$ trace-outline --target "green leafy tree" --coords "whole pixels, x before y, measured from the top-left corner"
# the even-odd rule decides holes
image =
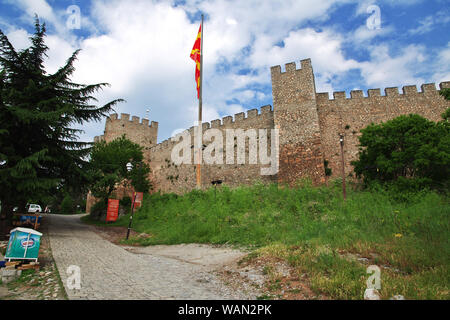
[[[446,100],[450,100],[450,88],[445,88],[441,90],[440,91],[440,95],[442,95]]]
[[[61,204],[61,213],[64,214],[72,214],[75,212],[73,200],[69,194],[66,194]]]
[[[124,196],[120,201],[120,205],[125,211],[127,213],[131,210],[132,202],[131,198],[127,196]]]
[[[106,214],[107,210],[107,204],[103,201],[99,201],[92,206],[90,216],[95,219],[99,219],[102,215]]]
[[[442,114],[442,118],[447,122],[449,122],[450,120],[450,108],[449,108]]]
[[[446,100],[450,100],[450,88],[445,88],[441,90],[440,91],[440,95],[444,97]],[[448,122],[450,119],[450,108],[449,108],[442,114],[442,118],[446,121]]]
[[[365,182],[379,181],[384,183],[399,180],[403,183],[408,179],[412,178],[423,186],[438,187],[446,186],[450,177],[450,127],[447,121],[436,122],[430,121],[418,115],[411,114],[399,117],[381,124],[372,124],[361,130],[359,160],[352,162],[358,177],[363,177]]]
[[[107,83],[88,85],[74,83],[70,79],[75,70],[74,66],[79,50],[75,51],[66,64],[53,74],[48,74],[43,67],[48,49],[44,41],[46,31],[45,24],[40,24],[36,17],[34,34],[31,38],[31,47],[17,52],[4,33],[0,29],[0,200],[7,215],[11,217],[11,208],[16,205],[23,206],[31,195],[35,198],[46,197],[65,185],[77,186],[82,189],[88,181],[85,167],[87,163],[85,158],[89,151],[91,144],[78,141],[79,134],[83,131],[72,128],[76,124],[80,125],[88,121],[99,121],[114,109],[112,107],[123,100],[114,100],[101,107],[95,105],[96,99],[93,94],[107,86]]]
[[[131,183],[135,190],[141,192],[148,192],[151,186],[148,177],[150,170],[149,166],[143,160],[143,148],[137,144],[130,141],[124,136],[107,143],[104,141],[99,142],[94,145],[91,152],[90,171],[93,178],[90,187],[91,192],[95,197],[103,199],[105,204],[121,182],[126,187]],[[129,173],[126,166],[129,162],[133,165],[133,169]]]

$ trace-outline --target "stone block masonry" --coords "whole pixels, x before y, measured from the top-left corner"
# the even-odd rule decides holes
[[[153,147],[157,144],[158,123],[152,121],[150,125],[148,119],[142,119],[142,123],[139,117],[133,116],[131,121],[129,114],[122,113],[119,119],[118,114],[111,114],[106,120],[104,135],[93,138],[95,143],[104,139],[106,142],[110,142],[124,135],[131,141],[140,145],[146,149]]]
[[[339,135],[345,134],[345,165],[347,174],[353,171],[351,162],[357,158],[360,130],[372,123],[378,123],[392,119],[398,116],[414,113],[434,121],[439,121],[443,112],[450,107],[450,102],[440,96],[435,84],[423,84],[419,92],[415,86],[404,86],[401,94],[398,88],[386,88],[383,96],[380,89],[369,89],[366,96],[362,90],[351,91],[349,96],[343,91],[333,93],[333,99],[329,99],[329,93],[316,93],[314,74],[311,59],[301,60],[298,69],[295,62],[285,64],[285,72],[281,72],[281,66],[275,66],[271,68],[272,89],[274,106],[264,106],[260,110],[254,109],[218,120],[203,124],[203,131],[214,128],[224,131],[228,129],[279,129],[279,172],[272,176],[260,176],[260,169],[265,166],[258,164],[249,164],[248,159],[245,164],[202,165],[202,183],[205,188],[210,187],[213,180],[223,180],[224,184],[234,187],[244,184],[252,184],[258,181],[265,183],[270,182],[286,183],[290,185],[303,178],[311,178],[315,184],[325,183],[324,160],[327,160],[334,176],[339,176],[341,171]],[[157,145],[158,123],[133,117],[123,113],[119,119],[118,114],[112,114],[107,118],[104,135],[93,139],[97,141],[104,139],[108,142],[124,134],[132,141],[143,146],[146,160],[150,165],[152,172],[150,177],[154,186],[154,191],[182,193],[192,190],[196,187],[195,165],[175,165],[171,158],[172,149],[178,143],[171,138]],[[450,82],[442,82],[440,88],[450,88]],[[193,133],[195,127],[191,127],[188,132]],[[207,146],[210,141],[203,141]],[[249,148],[247,142],[246,147],[247,153]],[[269,142],[268,155],[271,147]]]
[[[148,160],[152,169],[151,177],[155,191],[172,192],[181,194],[196,188],[196,166],[194,163],[194,152],[191,153],[191,164],[186,164],[176,165],[172,160],[171,156],[173,147],[179,142],[171,138],[149,149],[145,156]],[[246,147],[246,164],[226,164],[226,161],[222,164],[202,165],[202,185],[205,187],[210,187],[212,181],[221,180],[226,184],[233,187],[243,184],[250,184],[258,181],[265,182],[274,181],[275,176],[261,176],[260,172],[262,167],[268,167],[260,164],[249,164],[248,153],[249,146],[247,140]],[[224,158],[226,158],[226,129],[266,129],[270,130],[274,127],[273,120],[273,112],[271,106],[266,106],[261,108],[260,114],[257,109],[249,110],[247,114],[243,113],[236,114],[233,119],[231,116],[225,117],[221,120],[214,120],[209,123],[203,123],[203,132],[211,128],[221,130],[223,134],[223,150]],[[190,127],[189,131],[191,138],[192,151],[194,150],[194,127]],[[235,143],[235,155],[234,159],[236,159],[237,147]],[[208,145],[211,141],[204,141],[204,145]],[[270,142],[268,144],[269,153],[270,155]]]
[[[333,172],[333,176],[338,176],[341,170],[339,142],[339,133],[345,134],[345,147],[344,151],[346,172],[350,174],[353,170],[350,162],[357,160],[360,130],[373,123],[384,122],[399,116],[414,113],[433,121],[442,121],[441,115],[450,106],[450,102],[445,100],[439,93],[434,84],[423,84],[419,93],[416,86],[403,86],[401,95],[398,88],[386,88],[383,96],[380,89],[370,89],[365,97],[363,91],[351,91],[349,99],[344,92],[335,92],[331,100],[328,93],[316,93],[317,110],[319,117],[319,122],[323,155],[325,159],[329,161],[329,166]],[[450,82],[444,82],[440,84],[440,88],[450,88]]]
[[[15,280],[22,275],[22,270],[18,270],[13,267],[7,267],[1,269],[1,277],[2,283],[4,283],[6,284],[11,282]]]
[[[285,72],[281,73],[281,66],[271,67],[272,86],[274,107],[274,124],[280,131],[280,169],[278,175],[278,182],[293,184],[300,179],[307,177],[311,178],[316,185],[325,182],[323,156],[319,123],[319,118],[317,109],[315,83],[311,60],[307,59],[300,62],[301,68],[296,70],[296,63],[289,63],[285,65]]]

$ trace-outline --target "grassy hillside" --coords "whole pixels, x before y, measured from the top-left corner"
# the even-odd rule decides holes
[[[343,201],[339,185],[328,187],[313,187],[305,183],[295,188],[279,188],[275,185],[259,185],[234,189],[220,188],[215,195],[214,188],[204,192],[194,191],[183,196],[154,194],[146,198],[142,208],[134,216],[133,229],[150,234],[151,238],[130,240],[146,245],[162,244],[197,243],[232,244],[250,246],[255,249],[250,258],[269,257],[286,261],[300,274],[306,272],[311,289],[335,299],[362,299],[369,274],[365,270],[369,264],[383,266],[381,276],[382,284],[381,295],[386,299],[399,293],[410,299],[449,299],[449,270],[450,248],[449,244],[450,208],[449,198],[432,192],[424,192],[400,197],[387,191],[349,191],[347,202]],[[115,224],[126,225],[129,217],[124,217]]]

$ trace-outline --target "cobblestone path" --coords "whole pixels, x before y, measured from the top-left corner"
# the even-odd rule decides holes
[[[96,234],[94,228],[83,224],[80,220],[80,216],[44,215],[49,222],[49,234],[52,253],[69,299],[92,299],[96,300],[111,299],[129,300],[133,299],[197,299],[201,300],[218,299],[255,299],[225,286],[215,275],[203,266],[173,259],[155,254],[137,254],[129,252],[122,247],[115,245]],[[70,275],[66,273],[67,268],[72,265],[80,266],[81,276],[81,290],[68,289],[67,280]]]

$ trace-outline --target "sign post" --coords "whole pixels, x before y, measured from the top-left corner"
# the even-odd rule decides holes
[[[143,196],[144,196],[143,192],[136,192],[136,197],[134,203],[134,210],[135,210],[141,207],[142,206]]]
[[[133,194],[133,199],[131,211],[130,219],[128,228],[126,238],[127,241],[129,239],[130,231],[131,231],[133,215],[134,211],[135,204],[136,202],[137,194],[135,191]]]
[[[108,199],[108,204],[107,213],[106,222],[110,222],[111,220],[113,222],[117,221],[119,209],[119,200],[112,199]]]

